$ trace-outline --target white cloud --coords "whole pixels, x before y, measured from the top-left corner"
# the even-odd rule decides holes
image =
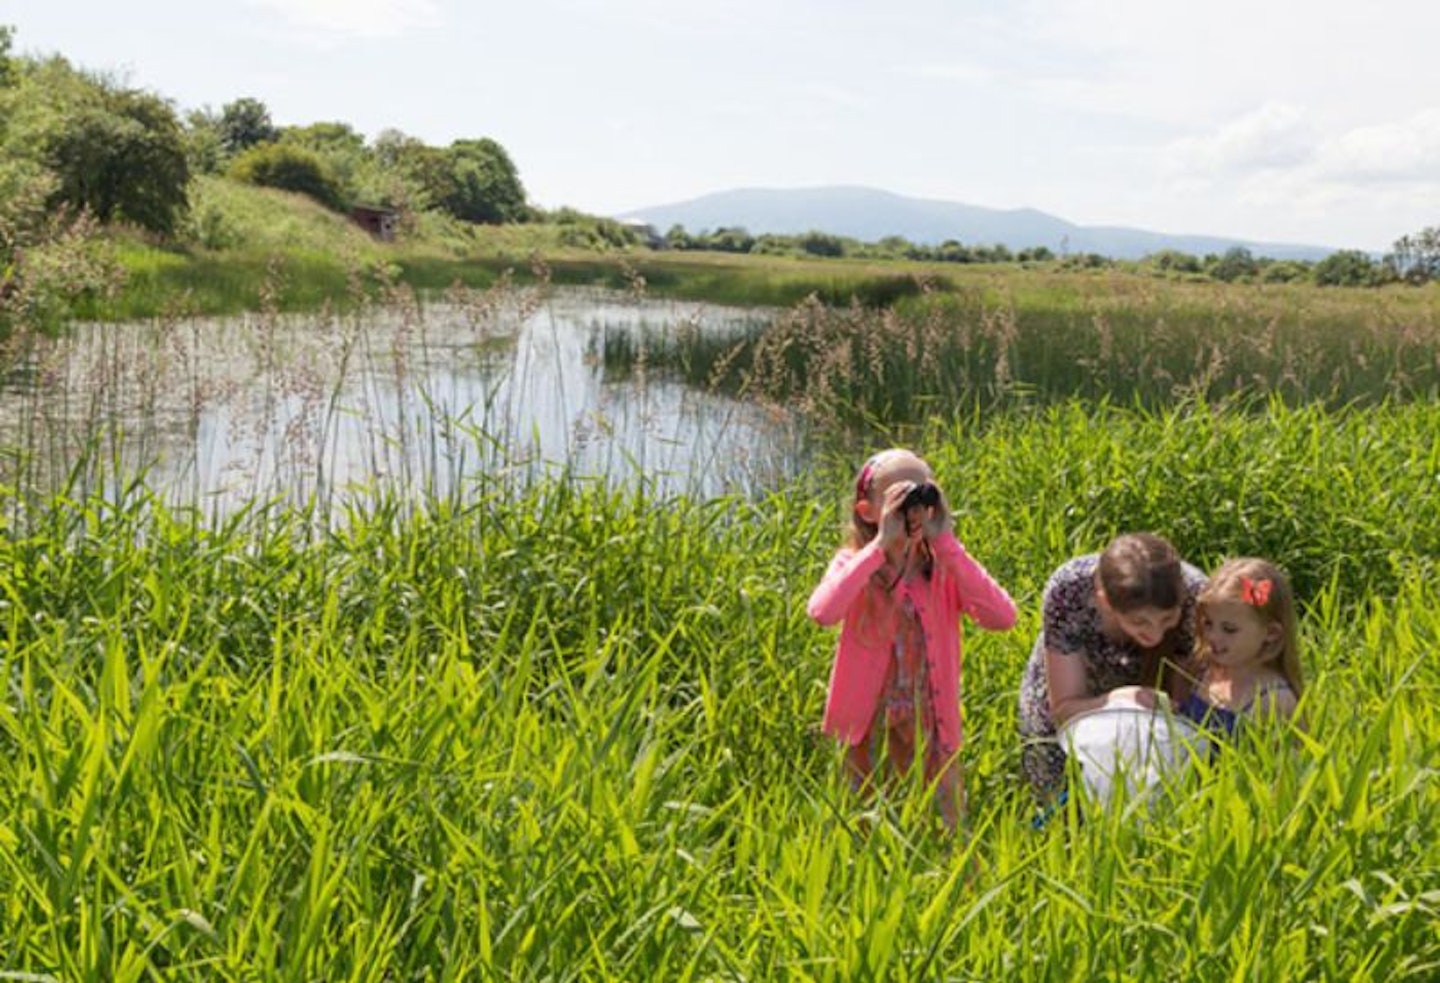
[[[1226,123],[1206,133],[1189,136],[1161,147],[1159,160],[1172,179],[1206,182],[1241,179],[1273,184],[1280,174],[1289,182],[1359,186],[1395,182],[1433,182],[1440,169],[1440,108],[1427,109],[1406,118],[1369,124],[1321,135],[1305,114],[1293,106],[1271,103]]]
[[[1319,160],[1319,172],[1335,179],[1357,182],[1417,180],[1431,182],[1440,171],[1440,109],[1430,108],[1403,120],[1354,128],[1326,144]]]
[[[1270,169],[1288,169],[1303,165],[1314,157],[1319,138],[1301,110],[1293,106],[1277,103],[1268,103],[1206,133],[1182,138],[1161,148],[1162,162],[1172,174],[1217,177]]]
[[[1201,229],[1207,221],[1213,228],[1269,241],[1303,241],[1383,251],[1397,236],[1425,224],[1440,202],[1440,184],[1433,176],[1440,171],[1440,108],[1430,108],[1403,118],[1348,126],[1330,120],[1328,132],[1309,114],[1283,104],[1268,104],[1210,130],[1163,146],[1156,157],[1163,183],[1175,200],[1192,202],[1197,208],[1185,222]]]
[[[326,33],[368,38],[393,37],[415,28],[432,26],[440,21],[439,9],[435,0],[249,0],[254,5],[273,9],[297,27]]]

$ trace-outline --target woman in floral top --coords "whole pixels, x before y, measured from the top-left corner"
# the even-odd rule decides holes
[[[1075,557],[1053,572],[1043,593],[1043,623],[1022,678],[1019,696],[1019,725],[1022,738],[1022,767],[1041,804],[1051,804],[1065,787],[1065,753],[1056,739],[1057,727],[1079,713],[1105,706],[1113,698],[1124,698],[1154,709],[1165,693],[1178,703],[1188,690],[1191,654],[1194,648],[1195,600],[1207,582],[1203,572],[1181,560],[1170,542],[1149,532],[1120,535],[1102,553]]]

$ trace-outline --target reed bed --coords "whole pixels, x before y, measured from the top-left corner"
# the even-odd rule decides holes
[[[1019,272],[972,276],[942,285],[918,277],[921,293],[878,308],[858,301],[837,306],[816,295],[784,309],[767,323],[743,332],[607,339],[605,358],[616,366],[643,357],[654,370],[670,370],[691,382],[780,404],[814,420],[856,428],[917,422],[960,406],[986,413],[1081,398],[1158,408],[1198,398],[1209,401],[1279,398],[1293,405],[1317,403],[1331,408],[1387,400],[1428,400],[1440,393],[1440,292],[1430,290],[1344,291],[1293,285],[1178,284],[1120,272],[1094,277]]]
[[[1015,631],[967,638],[967,830],[954,839],[939,831],[924,790],[904,781],[871,806],[846,794],[836,750],[816,733],[834,635],[805,621],[802,603],[837,543],[857,449],[764,496],[700,500],[565,478],[484,477],[463,496],[429,498],[383,487],[348,503],[348,522],[319,528],[302,511],[260,504],[223,522],[168,508],[137,485],[120,497],[57,496],[36,522],[0,537],[0,680],[0,977],[33,980],[615,980],[1116,978],[1422,980],[1440,973],[1436,646],[1440,605],[1432,574],[1440,519],[1435,405],[1387,403],[1335,413],[1275,401],[1244,415],[1197,404],[1161,412],[1070,403],[1041,413],[935,421],[915,437],[958,503],[959,534],[1014,593],[1024,612]],[[1292,568],[1303,597],[1308,733],[1224,759],[1159,800],[1034,829],[1019,778],[1012,703],[1049,569],[1122,527],[1164,530],[1204,566],[1231,552],[1266,552]]]

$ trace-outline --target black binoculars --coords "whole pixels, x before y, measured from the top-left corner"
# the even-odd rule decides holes
[[[916,506],[925,507],[934,507],[940,504],[940,493],[938,487],[932,482],[927,481],[916,484],[906,495],[902,503],[904,511]]]

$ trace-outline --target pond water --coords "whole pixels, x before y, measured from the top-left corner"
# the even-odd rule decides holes
[[[225,513],[260,499],[327,500],[386,486],[448,494],[476,479],[558,472],[605,481],[644,481],[658,494],[755,494],[781,482],[805,456],[805,433],[782,413],[637,370],[610,377],[599,356],[607,334],[688,330],[733,332],[767,315],[763,312],[639,298],[612,292],[558,288],[542,291],[510,290],[337,316],[250,316],[119,325],[81,325],[65,339],[36,346],[0,392],[0,443],[10,450],[11,484],[56,485],[72,478],[77,460],[103,461],[107,486],[140,476],[169,502]]]

